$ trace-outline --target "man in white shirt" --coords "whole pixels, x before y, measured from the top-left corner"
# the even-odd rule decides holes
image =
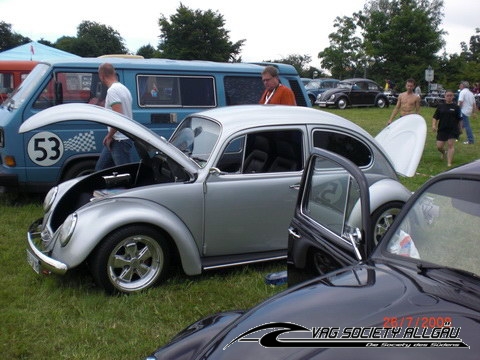
[[[467,141],[464,142],[464,144],[473,144],[475,139],[473,133],[470,123],[470,117],[476,114],[476,105],[475,98],[473,94],[469,89],[469,85],[468,81],[462,81],[459,86],[460,91],[458,100],[458,104],[461,109],[462,115],[462,125],[466,132],[467,137]]]
[[[108,63],[101,64],[98,71],[100,81],[108,88],[105,100],[105,108],[121,113],[130,118],[133,116],[132,105],[132,97],[130,91],[122,84],[118,82],[116,72],[112,64]],[[133,146],[133,141],[123,134],[112,127],[108,127],[108,132],[103,141],[104,147],[96,164],[95,171],[101,170],[106,168],[131,162],[131,154]]]

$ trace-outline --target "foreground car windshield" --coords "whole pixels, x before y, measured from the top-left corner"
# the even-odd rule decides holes
[[[478,238],[478,229],[480,229],[480,194],[478,190],[478,181],[474,181],[454,179],[447,179],[432,185],[416,202],[402,222],[388,244],[387,251],[393,254],[419,259],[422,264],[426,262],[438,265],[462,270],[480,275],[480,248]]]
[[[219,137],[220,131],[220,125],[213,121],[199,117],[190,117],[190,118],[182,122],[170,139],[170,142],[192,159],[201,167],[205,166]]]

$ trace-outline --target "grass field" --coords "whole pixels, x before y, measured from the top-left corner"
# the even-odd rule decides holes
[[[32,198],[0,195],[0,221],[2,228],[0,232],[0,269],[4,276],[0,290],[0,353],[4,359],[140,359],[166,342],[175,334],[187,325],[201,317],[217,311],[248,308],[284,289],[285,285],[277,287],[265,285],[264,276],[269,273],[286,269],[282,262],[207,273],[197,277],[188,277],[177,274],[162,285],[139,295],[129,296],[107,296],[95,286],[87,272],[80,270],[63,277],[56,276],[42,277],[35,274],[26,262],[25,246],[27,229],[30,223],[42,215],[41,200]],[[433,108],[422,108],[421,114],[425,117],[429,131],[422,160],[416,177],[401,180],[409,189],[414,190],[430,177],[447,169],[446,163],[441,160],[435,146],[434,134],[430,131]],[[375,136],[385,126],[392,109],[379,109],[327,110],[354,121]],[[460,140],[456,148],[454,166],[479,158],[479,145],[464,146]],[[477,119],[473,119],[472,124],[478,137]]]

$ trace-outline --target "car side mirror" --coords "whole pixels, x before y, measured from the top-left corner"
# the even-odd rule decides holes
[[[218,168],[216,167],[212,167],[211,169],[210,167],[209,174],[211,175],[218,176],[227,174],[227,173],[222,171]]]
[[[358,261],[362,261],[362,259],[363,259],[358,247],[358,244],[361,243],[362,238],[361,231],[357,228],[355,228],[354,233],[349,233],[348,235],[350,242],[352,245],[354,249],[354,251]]]

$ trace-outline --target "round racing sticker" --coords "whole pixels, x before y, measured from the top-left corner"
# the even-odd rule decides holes
[[[43,166],[49,166],[57,163],[62,156],[64,151],[63,141],[55,134],[51,132],[44,131],[44,132],[35,133],[29,141],[27,149],[29,158],[38,165]]]

